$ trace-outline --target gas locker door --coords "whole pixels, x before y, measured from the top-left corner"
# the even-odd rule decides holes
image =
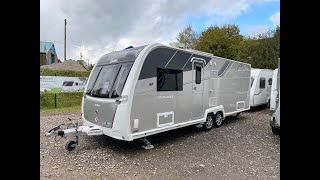
[[[204,83],[202,82],[203,74],[204,74],[203,71],[204,64],[202,61],[194,60],[192,63],[192,81],[193,79],[192,88],[192,109],[191,111],[192,115],[192,119],[198,119],[203,117],[203,91]]]

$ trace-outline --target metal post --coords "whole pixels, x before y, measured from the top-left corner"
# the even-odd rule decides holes
[[[57,105],[56,107],[56,92],[54,95],[54,107],[56,110]]]
[[[64,33],[64,60],[66,60],[66,28],[67,22],[65,18],[65,22]]]

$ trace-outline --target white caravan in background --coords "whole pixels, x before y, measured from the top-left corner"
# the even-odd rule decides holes
[[[270,100],[271,90],[273,71],[275,70],[267,69],[258,69],[252,68],[251,71],[251,80],[250,99],[250,107],[253,107],[261,105],[267,105],[267,107],[270,107]]]
[[[69,92],[80,91],[81,88],[83,88],[83,84],[82,82],[72,81],[64,81],[62,85],[61,92]]]
[[[271,95],[270,106],[270,110],[275,111],[279,105],[280,99],[280,60],[279,58],[278,67],[278,68],[274,70],[273,77],[273,83],[271,89]]]
[[[275,69],[273,76],[274,81],[272,85],[271,99],[270,110],[275,111],[272,115],[270,123],[270,125],[274,134],[280,135],[280,57],[278,60],[278,69]]]

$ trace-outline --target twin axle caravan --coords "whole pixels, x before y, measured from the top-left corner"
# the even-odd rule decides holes
[[[102,56],[95,66],[90,75],[87,83],[82,101],[82,127],[75,123],[73,128],[61,130],[59,126],[53,128],[47,132],[46,136],[58,135],[63,137],[76,136],[76,141],[71,141],[66,145],[67,150],[73,150],[78,143],[78,135],[106,135],[119,140],[131,141],[135,139],[140,139],[145,143],[144,148],[148,149],[153,147],[145,137],[150,135],[191,125],[199,125],[205,130],[209,130],[213,127],[219,127],[224,119],[228,116],[237,114],[250,109],[250,85],[251,65],[219,57],[203,52],[175,48],[160,44],[154,44],[143,46],[110,53]]]

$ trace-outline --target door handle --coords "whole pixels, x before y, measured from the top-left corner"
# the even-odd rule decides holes
[[[196,87],[193,87],[193,91],[196,91]]]

